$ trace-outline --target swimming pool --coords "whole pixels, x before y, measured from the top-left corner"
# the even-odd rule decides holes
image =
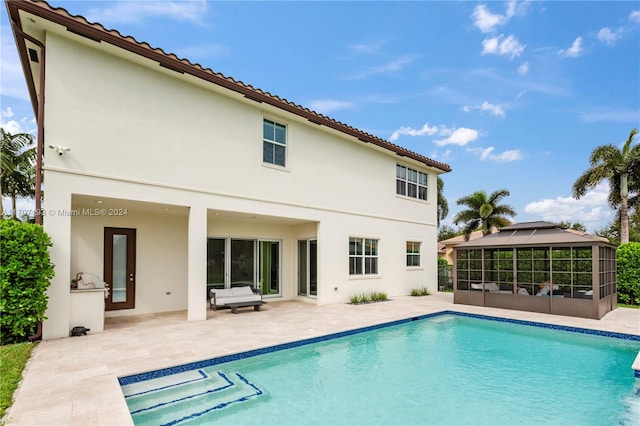
[[[259,350],[121,378],[120,383],[135,424],[276,424],[280,425],[403,424],[636,424],[640,409],[640,391],[631,366],[640,348],[640,337],[607,333],[602,337],[582,330],[465,314],[446,312]]]

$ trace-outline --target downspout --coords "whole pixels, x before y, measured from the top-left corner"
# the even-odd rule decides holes
[[[35,223],[42,225],[42,217],[43,217],[41,204],[42,200],[42,170],[44,150],[44,102],[45,90],[46,50],[45,45],[33,37],[23,32],[12,19],[11,24],[15,34],[19,34],[22,38],[31,42],[40,48],[40,62],[39,91],[37,110],[37,133],[35,184]]]

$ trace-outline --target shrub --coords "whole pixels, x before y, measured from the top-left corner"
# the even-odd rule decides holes
[[[617,250],[617,297],[619,302],[632,305],[640,305],[640,242],[631,242],[620,245]]]
[[[385,301],[388,300],[387,294],[384,292],[372,292],[370,295],[370,300],[373,302]]]
[[[428,288],[426,287],[420,287],[422,288],[413,289],[411,290],[410,295],[413,296],[425,296],[430,295],[430,292]]]
[[[372,292],[368,294],[363,292],[358,294],[352,295],[350,298],[350,304],[364,304],[373,302],[377,302],[384,301],[388,300],[388,295],[384,292]]]
[[[47,298],[46,291],[54,274],[54,269],[49,256],[48,249],[52,244],[50,238],[39,225],[10,220],[0,220],[0,344],[26,341],[28,336],[34,333],[38,322],[47,319],[44,315],[47,307]]]

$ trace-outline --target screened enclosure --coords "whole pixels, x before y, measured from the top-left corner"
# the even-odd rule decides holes
[[[562,228],[547,222],[528,222],[504,227],[498,232],[457,246],[454,250],[454,303],[466,304],[549,313],[599,319],[616,307],[616,248],[605,239],[577,231]]]

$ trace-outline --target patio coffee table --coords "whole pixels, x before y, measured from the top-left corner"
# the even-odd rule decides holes
[[[238,312],[238,308],[243,307],[253,306],[254,307],[254,311],[260,311],[261,309],[262,301],[246,301],[248,302],[227,303],[224,305],[228,306],[233,314],[237,314]]]

